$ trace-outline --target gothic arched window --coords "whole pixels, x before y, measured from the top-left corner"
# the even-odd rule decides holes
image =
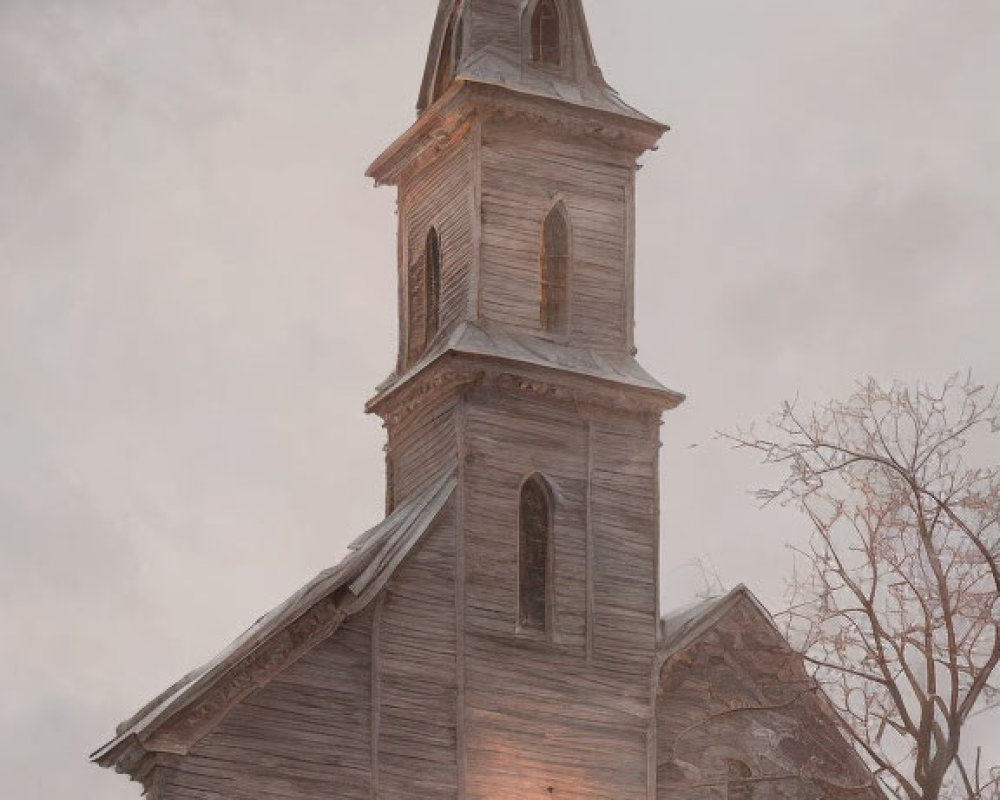
[[[429,345],[438,332],[440,323],[441,259],[440,239],[436,229],[432,227],[428,233],[426,241],[424,264],[425,270],[424,280],[425,300],[425,347]]]
[[[727,771],[728,775],[727,788],[727,800],[753,800],[754,794],[752,781],[752,772],[749,766],[743,762],[735,759],[727,761]]]
[[[465,24],[464,15],[460,15],[454,30],[452,49],[452,70],[453,74],[457,74],[459,67],[464,56],[465,40]]]
[[[531,34],[532,58],[535,62],[559,66],[562,61],[562,46],[560,14],[558,4],[553,0],[540,0],[535,8],[531,22]]]
[[[560,202],[547,216],[543,225],[541,249],[541,319],[543,330],[554,333],[564,333],[568,326],[569,306],[570,229],[565,209]]]
[[[519,513],[519,623],[522,629],[545,631],[548,626],[550,556],[554,511],[551,492],[543,479],[536,475],[526,480],[521,487]]]

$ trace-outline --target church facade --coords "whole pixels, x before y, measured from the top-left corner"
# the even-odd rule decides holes
[[[532,800],[657,800],[878,797],[870,775],[836,728],[834,716],[760,604],[743,588],[661,619],[659,608],[659,432],[662,416],[685,399],[650,377],[635,360],[633,303],[636,159],[655,146],[667,128],[625,104],[605,82],[595,60],[581,0],[441,0],[414,123],[369,169],[375,182],[397,187],[399,211],[399,352],[395,370],[366,408],[383,419],[387,433],[386,519],[354,542],[345,561],[321,574],[212,661],[179,682],[122,724],[94,761],[133,777],[152,800]]]

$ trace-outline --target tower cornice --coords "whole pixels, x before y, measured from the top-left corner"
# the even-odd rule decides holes
[[[437,155],[459,138],[473,120],[523,120],[555,129],[565,139],[595,141],[635,158],[655,148],[670,126],[648,119],[629,116],[502,86],[459,80],[449,90],[371,164],[365,174],[379,185],[398,185],[403,176],[428,159]]]
[[[521,337],[493,330],[486,332],[480,327],[468,323],[462,325],[446,340],[404,374],[393,376],[381,386],[366,406],[366,412],[378,415],[389,424],[398,422],[439,401],[444,396],[486,383],[496,391],[582,407],[587,406],[631,413],[658,413],[678,407],[686,399],[684,395],[659,385],[632,357],[597,353],[581,348],[554,345],[535,340],[525,347]]]

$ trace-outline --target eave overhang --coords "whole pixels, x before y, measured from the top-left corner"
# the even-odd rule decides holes
[[[445,386],[463,387],[478,382],[489,367],[500,391],[529,392],[534,380],[543,382],[553,399],[575,397],[584,402],[632,411],[639,409],[660,412],[674,409],[685,401],[685,395],[662,386],[630,356],[602,353],[587,349],[548,342],[529,335],[519,335],[466,321],[457,326],[422,358],[403,373],[392,376],[376,389],[376,394],[366,405],[366,411],[388,420],[406,413],[405,409],[421,404],[421,398]]]
[[[459,77],[436,103],[425,111],[409,129],[386,149],[368,168],[365,174],[379,185],[397,185],[410,166],[428,152],[439,152],[456,139],[473,118],[484,120],[495,118],[523,118],[557,127],[568,138],[590,138],[623,150],[635,159],[648,150],[655,149],[662,136],[670,130],[669,126],[645,117],[637,117],[501,85]]]
[[[192,746],[216,727],[234,706],[271,681],[278,674],[336,632],[344,620],[368,607],[437,519],[456,489],[454,464],[451,472],[432,484],[426,491],[402,504],[382,522],[357,539],[340,565],[325,571],[260,620],[216,658],[169,688],[117,729],[115,738],[90,756],[99,765],[131,776],[134,780],[145,783],[151,770],[165,757],[186,755]]]

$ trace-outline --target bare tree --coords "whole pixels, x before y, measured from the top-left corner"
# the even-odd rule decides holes
[[[724,436],[737,446],[761,452],[765,462],[788,468],[783,483],[758,495],[764,503],[778,502],[800,509],[811,523],[812,539],[796,549],[796,573],[789,587],[789,609],[783,614],[790,640],[801,652],[845,721],[847,730],[890,795],[908,800],[948,798],[999,800],[1000,771],[982,765],[982,750],[962,738],[972,717],[997,710],[1000,697],[1000,469],[970,466],[969,450],[1000,431],[999,395],[956,375],[939,390],[867,380],[846,402],[832,402],[805,414],[786,402],[763,438],[752,429]]]

